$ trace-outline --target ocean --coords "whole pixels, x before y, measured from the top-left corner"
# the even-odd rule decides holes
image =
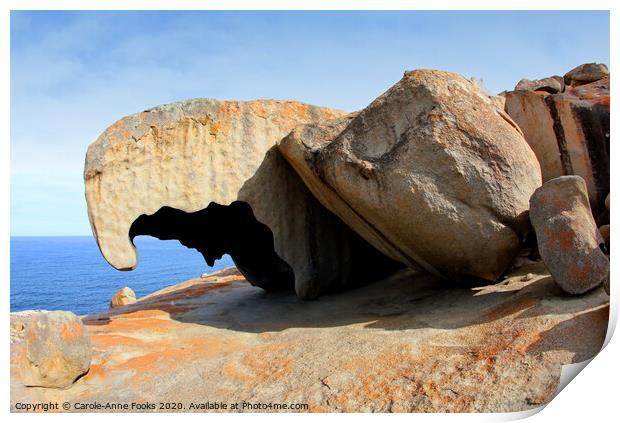
[[[112,297],[117,290],[125,286],[131,287],[139,298],[160,289],[234,264],[229,256],[225,256],[216,262],[213,267],[209,267],[197,251],[183,247],[177,240],[161,241],[151,237],[141,236],[134,239],[139,255],[139,263],[135,270],[127,272],[118,271],[110,266],[102,256],[93,237],[85,236],[82,237],[10,237],[10,294],[11,312],[31,309],[68,310],[78,314],[88,314],[107,310]]]

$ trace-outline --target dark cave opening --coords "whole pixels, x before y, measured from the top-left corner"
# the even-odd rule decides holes
[[[200,252],[209,266],[213,266],[214,262],[225,254],[229,254],[237,267],[250,283],[269,290],[294,289],[294,272],[290,265],[280,258],[275,251],[273,233],[269,228],[256,219],[250,206],[246,202],[236,201],[227,206],[211,202],[207,208],[192,213],[188,213],[171,207],[163,207],[151,215],[141,215],[135,220],[130,229],[129,236],[131,240],[140,235],[148,235],[163,240],[177,239],[185,247],[195,249]]]

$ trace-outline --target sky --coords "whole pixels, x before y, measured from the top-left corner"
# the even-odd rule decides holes
[[[521,78],[534,79],[564,73],[583,62],[609,63],[609,13],[604,11],[508,12],[207,12],[52,12],[12,11],[11,16],[11,235],[91,235],[84,195],[83,170],[86,148],[109,126],[122,117],[161,104],[197,97],[239,100],[254,99],[289,99],[352,111],[363,108],[401,78],[404,71],[419,68],[441,69],[480,79],[491,93],[512,89]]]

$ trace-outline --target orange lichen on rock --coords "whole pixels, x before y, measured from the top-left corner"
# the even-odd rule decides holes
[[[83,326],[74,324],[67,322],[63,322],[60,328],[60,334],[63,340],[69,342],[76,341],[84,336],[84,331]]]
[[[247,283],[231,282],[229,274],[185,282],[156,295],[157,303],[192,302],[199,307],[173,314],[152,308],[154,301],[139,301],[121,312],[111,311],[83,318],[92,343],[93,361],[90,371],[62,394],[62,400],[135,402],[167,400],[185,403],[210,401],[239,402],[307,403],[310,412],[359,411],[427,412],[518,411],[533,408],[551,399],[558,385],[561,365],[591,358],[601,347],[607,329],[608,297],[600,289],[578,297],[562,297],[541,263],[530,263],[498,284],[467,290],[442,287],[436,279],[407,272],[351,292],[327,296],[316,302],[300,302],[291,294],[266,295]],[[12,399],[45,401],[60,398],[51,390],[32,390],[22,386],[14,365],[22,349],[12,346]],[[191,290],[200,296],[191,299],[177,294],[189,288],[216,285],[224,279],[232,283],[224,289]],[[523,281],[524,272],[534,275]]]

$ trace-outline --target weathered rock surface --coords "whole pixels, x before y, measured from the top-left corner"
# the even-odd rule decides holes
[[[564,176],[550,180],[535,192],[530,201],[530,218],[536,233],[540,255],[557,284],[565,291],[572,294],[582,294],[600,285],[609,274],[609,261],[600,247],[604,242],[594,222],[588,200],[586,184],[580,176]]]
[[[540,169],[536,157],[523,138],[516,124],[476,85],[456,74],[430,70],[416,70],[405,74],[404,78],[362,111],[327,123],[311,124],[296,129],[278,144],[278,148],[308,186],[317,199],[384,254],[413,268],[422,269],[443,277],[472,276],[494,281],[507,269],[520,247],[520,240],[528,226],[527,211],[529,197],[541,183]]]
[[[182,244],[200,251],[209,265],[226,253],[230,254],[237,266],[252,283],[267,289],[294,288],[300,297],[313,298],[323,292],[346,287],[349,281],[361,279],[359,264],[376,261],[378,270],[386,259],[317,202],[287,163],[272,147],[296,125],[314,123],[342,116],[343,112],[290,101],[263,100],[243,102],[197,99],[161,106],[121,119],[106,130],[88,149],[84,173],[89,217],[92,229],[102,253],[111,265],[120,270],[132,270],[137,264],[137,253],[131,239],[138,235],[150,235],[163,239],[179,239]]]
[[[583,64],[576,67],[564,75],[564,81],[566,85],[576,86],[586,84],[600,80],[609,75],[609,70],[605,64],[595,63],[586,63],[588,64]]]
[[[312,412],[335,411],[517,411],[536,407],[550,400],[558,386],[561,365],[591,359],[602,347],[607,328],[609,299],[600,288],[582,296],[567,296],[557,287],[541,263],[529,262],[499,284],[469,289],[445,289],[444,282],[406,270],[386,280],[344,293],[324,296],[313,302],[301,302],[291,293],[267,293],[246,283],[236,270],[228,269],[203,280],[199,278],[159,291],[126,307],[83,318],[94,346],[91,370],[66,391],[24,387],[17,374],[11,377],[11,401],[107,402],[136,403],[182,402],[186,412],[193,402],[307,403]]]
[[[506,93],[505,110],[521,129],[527,141],[535,153],[541,165],[543,182],[564,175],[580,175],[586,182],[592,209],[596,213],[601,212],[604,196],[609,192],[610,182],[610,166],[609,162],[610,146],[609,120],[610,116],[610,80],[608,75],[594,82],[579,86],[566,86],[564,93],[550,94],[540,91],[514,91]]]
[[[531,90],[534,91],[544,91],[550,93],[555,93],[562,92],[565,86],[564,79],[558,76],[554,76],[536,80],[521,79],[515,87],[515,91]]]
[[[130,287],[124,287],[117,291],[111,299],[110,308],[116,308],[135,303],[136,301],[136,297],[135,293]]]
[[[35,386],[51,388],[67,388],[77,379],[88,371],[91,361],[91,346],[90,337],[79,318],[69,311],[30,311],[29,312],[11,313],[11,362],[12,374],[23,386]]]

